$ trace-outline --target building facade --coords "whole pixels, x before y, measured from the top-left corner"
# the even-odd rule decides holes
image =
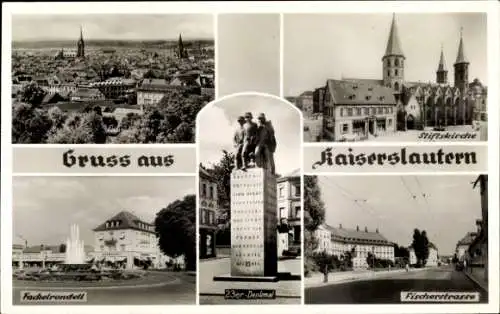
[[[380,134],[395,132],[396,118],[396,101],[391,89],[387,87],[360,81],[352,81],[328,80],[326,86],[325,91],[323,108],[324,124],[324,135],[327,140],[340,141],[351,141],[368,139],[371,136],[377,136]]]
[[[217,226],[216,215],[218,204],[217,184],[207,170],[200,165],[199,176],[199,192],[198,196],[199,208],[199,253],[201,259],[215,257],[216,255],[216,238]]]
[[[121,99],[126,97],[132,93],[134,93],[134,88],[135,90],[137,84],[134,79],[127,79],[120,77],[113,77],[115,78],[110,78],[104,81],[91,83],[89,87],[98,89],[105,97],[107,99]]]
[[[479,187],[481,198],[482,219],[476,219],[477,235],[472,241],[469,247],[468,252],[471,259],[470,263],[471,265],[471,275],[483,282],[488,283],[488,175],[480,175],[475,182],[474,187]]]
[[[301,217],[302,213],[301,206],[301,178],[299,170],[296,170],[291,173],[277,179],[277,215],[279,224],[278,231],[278,256],[282,255],[284,250],[288,250],[293,247],[300,248],[301,244]]]
[[[477,232],[467,232],[465,236],[457,242],[455,253],[459,261],[463,261],[468,259],[468,253],[469,247],[472,243],[474,239],[477,235]]]
[[[339,258],[349,253],[352,258],[353,268],[359,269],[368,268],[367,258],[370,253],[376,258],[390,260],[395,263],[394,244],[389,241],[376,229],[375,232],[369,231],[366,226],[363,232],[357,225],[356,229],[346,229],[341,224],[336,228],[325,224],[316,229],[315,235],[319,245],[315,252],[320,252],[324,251]],[[326,236],[330,236],[330,244],[326,240]]]
[[[313,94],[313,113],[316,109],[324,115],[323,138],[338,141],[363,139],[382,133],[415,129],[421,130],[429,128],[476,124],[476,129],[480,129],[482,135],[487,133],[483,131],[487,126],[487,88],[477,78],[470,82],[469,77],[469,62],[466,57],[465,46],[462,35],[460,37],[456,59],[453,65],[454,75],[453,84],[449,81],[446,61],[442,48],[437,68],[435,82],[410,82],[405,79],[406,58],[401,45],[396,18],[394,14],[385,52],[382,58],[382,71],[381,79],[355,79],[327,80],[325,86],[315,90]]]

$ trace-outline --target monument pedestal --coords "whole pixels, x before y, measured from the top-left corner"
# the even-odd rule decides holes
[[[244,170],[233,170],[231,177],[231,268],[230,275],[214,277],[215,281],[278,281],[277,236],[276,177],[270,171],[260,168],[251,168]]]

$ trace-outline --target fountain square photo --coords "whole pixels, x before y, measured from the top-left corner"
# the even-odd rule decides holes
[[[31,305],[76,304],[100,304],[104,305],[125,304],[194,304],[196,286],[196,252],[194,231],[195,219],[195,179],[190,177],[18,177],[13,180],[14,193],[12,266],[13,270],[13,304]],[[33,302],[33,298],[40,293],[55,293],[54,291],[86,296],[79,300]],[[176,244],[170,240],[175,237]]]

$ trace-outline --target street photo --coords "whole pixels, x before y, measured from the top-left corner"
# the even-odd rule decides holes
[[[301,140],[301,116],[299,111],[290,104],[274,96],[251,93],[231,95],[206,106],[197,117],[198,133],[197,138],[199,157],[198,176],[199,180],[198,201],[199,233],[199,301],[201,305],[212,304],[301,304],[302,288],[302,257],[301,162],[300,158]]]
[[[195,177],[88,177],[23,177],[13,177],[12,303],[16,305],[159,305],[196,304],[196,262]]]
[[[283,86],[285,98],[300,108],[304,116],[304,142],[353,142],[357,141],[386,142],[451,141],[487,141],[488,68],[487,63],[487,13],[400,13],[396,14],[379,13],[375,14],[284,14]]]
[[[11,70],[12,128],[12,144],[70,144],[185,143],[195,143],[195,121],[198,111],[215,97],[214,81],[215,63],[213,14],[87,14],[83,15],[71,14],[41,15],[12,15],[12,66]]]
[[[311,304],[443,304],[488,303],[488,175],[475,175],[359,176],[304,176],[304,240],[305,304]]]

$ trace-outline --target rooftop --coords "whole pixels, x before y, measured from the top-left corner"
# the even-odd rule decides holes
[[[144,221],[139,218],[135,215],[127,211],[122,211],[117,214],[104,222],[95,228],[94,231],[117,230],[132,229],[151,232],[154,231],[149,228],[155,226],[150,223]],[[109,222],[119,222],[116,225],[112,224],[106,224]]]
[[[392,89],[378,84],[367,83],[362,80],[333,80],[329,79],[327,82],[327,89],[331,94],[333,102],[340,105],[396,105],[396,101]]]
[[[375,244],[385,244],[389,245],[391,244],[383,235],[378,232],[378,230],[374,232],[370,231],[364,231],[360,229],[348,229],[341,227],[336,228],[328,225],[324,225],[326,229],[331,232],[332,238],[335,238],[343,242],[352,243]]]

